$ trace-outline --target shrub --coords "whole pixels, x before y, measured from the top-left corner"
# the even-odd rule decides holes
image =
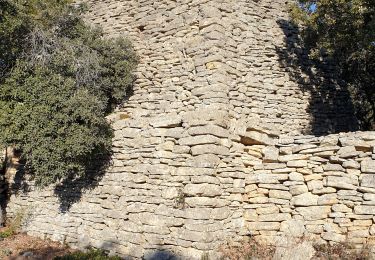
[[[367,260],[372,259],[371,256],[371,250],[368,249],[365,244],[362,249],[356,249],[351,245],[347,243],[336,243],[332,245],[328,244],[324,244],[314,245],[314,249],[316,250],[315,257],[319,259],[336,260]]]
[[[58,1],[55,8],[46,1],[39,0],[29,1],[7,1],[20,21],[32,21],[31,25],[25,26],[22,32],[27,34],[17,35],[23,39],[22,50],[14,52],[10,57],[17,57],[15,61],[9,61],[7,57],[0,57],[11,68],[0,85],[0,143],[6,146],[12,146],[21,151],[21,157],[25,162],[25,169],[35,177],[36,184],[42,186],[54,183],[64,178],[81,176],[97,167],[96,161],[105,158],[110,154],[111,147],[112,129],[104,117],[120,104],[129,93],[134,79],[132,72],[136,65],[137,59],[130,43],[124,38],[104,39],[101,30],[85,25],[79,15],[80,8],[68,5],[68,1]],[[43,3],[48,11],[37,11]]]
[[[243,241],[238,243],[234,243],[221,246],[220,251],[222,254],[223,259],[233,260],[237,260],[239,259],[243,260],[258,259],[272,259],[275,252],[275,247],[273,246],[262,244],[258,242],[253,238],[251,238],[247,241]]]
[[[375,6],[373,0],[322,0],[318,1],[314,0],[299,0],[291,7],[291,13],[294,21],[301,26],[304,45],[310,52],[311,57],[318,61],[328,57],[334,60],[340,76],[348,83],[348,89],[351,94],[353,102],[360,125],[362,129],[375,129],[375,90],[374,86],[375,74]]]
[[[18,232],[20,227],[22,224],[24,217],[24,213],[20,212],[19,211],[16,215],[4,230],[0,232],[0,238],[4,239],[5,238],[10,237],[14,235]]]

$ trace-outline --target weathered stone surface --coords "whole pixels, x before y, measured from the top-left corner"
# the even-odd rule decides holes
[[[272,222],[279,221],[277,222],[285,221],[291,219],[291,215],[288,213],[277,213],[273,214],[269,214],[265,215],[263,214],[258,216],[258,221],[265,222]]]
[[[287,164],[288,167],[292,167],[299,168],[306,167],[307,165],[307,161],[305,160],[300,160],[296,161],[288,161]]]
[[[364,174],[362,175],[361,186],[365,187],[374,188],[375,186],[375,175],[373,174]]]
[[[276,198],[289,200],[293,197],[292,196],[288,191],[274,190],[270,190],[269,193],[269,197],[272,198]]]
[[[187,166],[195,167],[200,168],[214,168],[218,166],[220,162],[220,158],[216,155],[212,154],[203,154],[194,157],[187,161]]]
[[[265,162],[276,162],[278,161],[279,153],[279,149],[273,146],[268,146],[270,147],[265,147],[262,151],[264,155],[263,160]]]
[[[302,174],[297,172],[293,172],[289,173],[289,180],[294,181],[304,182],[304,178]]]
[[[337,195],[335,194],[325,194],[321,196],[318,199],[318,205],[333,205],[337,203],[338,203]]]
[[[360,164],[358,162],[350,160],[351,161],[347,161],[343,162],[342,166],[345,168],[352,169],[358,169],[360,168]]]
[[[345,146],[341,148],[338,150],[337,155],[341,158],[347,158],[356,157],[359,153],[355,148],[354,146]]]
[[[322,234],[322,238],[328,241],[332,241],[338,243],[340,243],[345,242],[346,238],[346,236],[344,235],[332,232],[325,232]]]
[[[186,195],[195,196],[204,196],[211,197],[220,196],[222,193],[220,186],[212,184],[187,184],[184,188],[184,192]]]
[[[362,205],[360,206],[355,206],[354,209],[354,213],[358,214],[371,215],[375,215],[375,206],[368,206]]]
[[[344,169],[341,165],[337,164],[329,164],[331,163],[324,165],[323,168],[324,171],[344,171]]]
[[[247,132],[243,135],[241,137],[241,143],[245,144],[246,145],[272,145],[274,144],[274,140],[267,135],[267,134],[254,131],[250,131],[252,132]]]
[[[208,145],[197,145],[192,147],[191,150],[191,151],[194,156],[197,155],[208,154],[210,153],[220,155],[225,155],[229,154],[229,150],[227,147],[216,145],[210,144],[206,144]]]
[[[305,193],[309,192],[308,191],[308,187],[305,185],[298,185],[290,187],[290,193],[293,195],[297,195]]]
[[[256,213],[259,214],[272,214],[279,213],[279,208],[276,206],[272,204],[269,205],[271,206],[264,206],[256,209]]]
[[[87,20],[103,26],[105,35],[109,37],[124,35],[132,40],[140,61],[135,71],[134,94],[107,119],[113,121],[113,165],[86,190],[83,183],[73,181],[66,189],[73,204],[61,204],[53,189],[38,190],[25,178],[29,189],[26,194],[19,190],[12,191],[6,211],[9,217],[15,216],[20,209],[26,208],[32,211],[23,229],[31,234],[78,245],[81,234],[88,234],[82,241],[85,247],[102,247],[127,258],[150,259],[153,251],[162,258],[167,256],[159,248],[172,252],[184,259],[200,259],[204,252],[210,254],[229,239],[240,241],[250,234],[275,244],[286,235],[316,239],[320,242],[339,241],[345,235],[358,246],[375,233],[372,225],[375,188],[372,166],[375,159],[375,136],[373,132],[352,132],[321,136],[327,132],[352,130],[351,117],[343,106],[348,99],[334,79],[323,80],[323,76],[331,77],[332,73],[317,70],[318,82],[331,82],[327,90],[334,90],[335,101],[322,102],[321,95],[301,89],[317,90],[321,88],[314,75],[306,75],[304,68],[297,71],[282,59],[303,58],[298,45],[298,31],[281,21],[288,21],[287,3],[281,0],[269,1],[185,1],[100,1],[88,0]],[[311,251],[297,242],[286,258],[307,259]],[[0,190],[4,188],[3,180],[0,175]],[[286,49],[292,53],[280,56]],[[301,135],[310,131],[317,135]],[[16,187],[13,180],[9,180],[10,186]],[[333,109],[336,103],[340,105],[340,109]]]
[[[289,237],[287,236],[282,238],[281,237],[282,243],[279,244],[281,245],[277,245],[273,259],[288,260],[293,260],[310,259],[314,256],[315,252],[315,250],[311,242],[307,241],[300,242],[297,239],[293,240]]]
[[[304,154],[290,154],[292,155],[288,155],[280,156],[278,160],[281,162],[295,161],[298,160],[305,160],[309,158],[309,156]]]
[[[291,200],[291,204],[295,206],[313,206],[318,204],[318,200],[319,196],[311,194],[312,193],[305,193],[293,197]]]
[[[280,231],[284,232],[287,236],[298,237],[303,237],[304,234],[306,230],[304,224],[306,223],[302,220],[298,220],[292,219],[290,220],[289,220],[282,222],[280,229]]]
[[[366,159],[361,162],[361,171],[364,173],[375,173],[375,160],[370,159]]]
[[[169,116],[168,114],[163,116],[155,118],[154,119],[150,121],[151,126],[155,127],[166,128],[170,128],[178,126],[181,124],[182,120],[180,116],[172,114],[170,115]]]
[[[225,138],[228,137],[228,133],[226,130],[219,126],[215,125],[204,125],[206,126],[201,126],[193,127],[188,130],[188,133],[193,136],[198,135],[213,135],[219,137]]]
[[[279,230],[281,224],[278,222],[250,222],[248,225],[248,229],[251,231],[266,230]]]
[[[190,146],[206,144],[218,144],[220,143],[220,139],[214,136],[210,135],[198,135],[200,136],[187,137],[179,139],[179,144],[182,145],[186,145]]]
[[[326,180],[326,186],[337,188],[353,190],[356,190],[358,184],[352,179],[348,177],[329,176],[328,176]]]
[[[330,212],[331,208],[330,206],[312,206],[308,207],[298,207],[296,210],[302,215],[305,220],[309,221],[313,220],[317,220],[324,219],[328,217],[328,213]]]

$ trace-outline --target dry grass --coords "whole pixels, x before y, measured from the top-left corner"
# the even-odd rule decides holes
[[[271,260],[275,252],[275,247],[261,244],[252,238],[248,241],[239,243],[229,243],[225,245],[220,248],[220,252],[223,256],[223,259],[230,260],[247,260],[254,259]]]
[[[266,245],[262,244],[258,242],[252,237],[249,241],[245,241],[234,243],[229,243],[224,245],[220,248],[220,252],[222,255],[222,259],[229,260],[252,260],[256,259],[269,260],[274,259],[276,249],[274,246]],[[366,245],[359,249],[353,245],[348,243],[337,243],[332,245],[328,244],[317,244],[313,245],[315,253],[311,260],[367,260],[374,259],[371,251],[371,247]]]
[[[371,250],[365,246],[361,249],[357,249],[353,246],[349,244],[345,243],[336,243],[338,244],[331,245],[327,244],[315,245],[314,248],[316,251],[315,255],[313,259],[320,260],[368,260],[372,259],[371,256]]]
[[[58,256],[63,256],[74,251],[63,245],[59,243],[48,240],[44,240],[32,237],[25,234],[19,233],[0,240],[0,259],[9,260],[21,260],[25,259],[42,260],[51,260]]]

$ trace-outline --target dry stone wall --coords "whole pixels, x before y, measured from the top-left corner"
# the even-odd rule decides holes
[[[214,254],[219,245],[230,240],[239,241],[250,236],[272,243],[286,236],[303,237],[320,242],[349,240],[359,245],[374,238],[375,190],[375,132],[356,132],[318,137],[301,133],[319,134],[355,129],[354,119],[348,106],[348,98],[342,84],[324,76],[332,76],[333,70],[328,64],[323,68],[313,68],[298,46],[297,30],[288,23],[285,1],[206,0],[120,1],[113,0],[97,1],[90,0],[87,20],[102,27],[108,36],[125,35],[133,41],[141,60],[133,94],[115,114],[110,116],[115,132],[113,143],[113,163],[105,174],[91,181],[74,180],[46,190],[37,190],[31,181],[13,178],[9,184],[13,192],[7,206],[8,217],[26,211],[24,228],[29,234],[66,242],[77,247],[93,246],[107,249],[123,256],[138,258],[168,257],[167,251],[179,256],[199,259],[206,252]]]

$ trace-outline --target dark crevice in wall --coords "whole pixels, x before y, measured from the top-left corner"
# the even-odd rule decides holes
[[[353,131],[358,130],[358,122],[354,114],[354,108],[346,83],[342,80],[340,80],[333,61],[327,58],[319,62],[311,60],[308,55],[308,50],[304,47],[298,27],[293,22],[279,18],[278,23],[284,33],[285,47],[276,47],[280,63],[288,72],[291,79],[297,83],[302,92],[309,92],[311,97],[307,111],[311,115],[310,127],[304,132],[307,134],[322,135],[333,133]]]

